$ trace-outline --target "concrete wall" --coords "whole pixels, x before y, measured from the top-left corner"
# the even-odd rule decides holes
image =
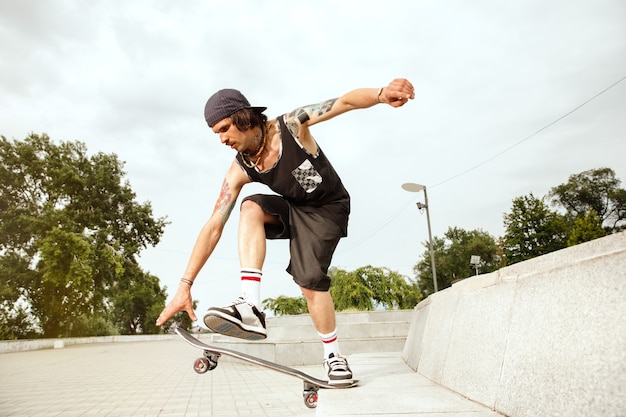
[[[402,357],[414,370],[436,382],[508,416],[626,416],[626,233],[620,233],[510,266],[495,272],[464,280],[443,291],[434,294],[417,306]]]
[[[102,343],[142,342],[149,341],[167,340],[174,339],[179,339],[180,336],[164,334],[162,335],[121,335],[111,336],[89,337],[66,338],[52,339],[27,339],[4,341],[0,341],[0,354],[5,353],[45,349],[56,349],[74,345]]]

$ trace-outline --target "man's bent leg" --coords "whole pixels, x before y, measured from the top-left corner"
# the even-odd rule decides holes
[[[277,217],[267,214],[257,203],[247,200],[242,204],[239,228],[239,249],[241,272],[242,296],[229,305],[221,308],[217,307],[210,307],[204,317],[205,325],[212,330],[229,336],[252,340],[265,339],[267,335],[265,321],[265,314],[261,312],[260,287],[262,275],[261,271],[265,257],[266,249],[265,223],[273,223],[278,221]]]
[[[261,311],[261,287],[262,269],[266,253],[266,240],[265,223],[277,222],[276,217],[266,213],[255,201],[247,200],[242,203],[240,217],[238,238],[241,275],[241,296],[250,303],[255,305]]]
[[[257,203],[251,200],[247,200],[242,203],[241,208],[238,236],[238,242],[240,265],[243,268],[252,268],[260,270],[262,269],[266,253],[266,241],[265,224],[278,224],[279,221],[277,217],[265,212]]]

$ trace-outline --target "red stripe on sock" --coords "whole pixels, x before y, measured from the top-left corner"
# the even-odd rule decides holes
[[[325,343],[326,344],[335,342],[337,339],[336,335],[335,337],[332,338],[327,340],[322,339],[322,343]]]
[[[261,277],[251,276],[241,276],[241,280],[243,281],[247,280],[248,281],[254,281],[259,282],[261,281]]]

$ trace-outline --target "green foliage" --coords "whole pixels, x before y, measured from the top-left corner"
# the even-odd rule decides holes
[[[377,309],[411,309],[422,299],[422,295],[416,283],[394,271],[384,267],[374,267],[369,265],[350,272],[335,268],[330,269],[331,285],[330,290],[337,311],[354,310],[365,311]]]
[[[519,197],[514,200],[511,212],[503,217],[506,231],[502,241],[503,253],[507,265],[525,260],[622,230],[626,227],[626,190],[619,188],[620,180],[615,177],[614,171],[608,168],[601,168],[582,172],[570,176],[568,182],[552,188],[547,196],[555,207],[563,209],[564,215],[549,209],[543,199],[539,199],[531,195]]]
[[[329,272],[331,279],[330,292],[333,298],[335,311],[368,311],[376,309],[411,309],[421,301],[422,296],[417,283],[387,268],[377,268],[369,265],[350,272],[336,268],[331,268]],[[305,297],[292,297],[280,296],[274,299],[270,298],[263,300],[264,308],[271,310],[276,316],[302,314],[308,311]]]
[[[37,265],[40,279],[37,286],[29,289],[28,294],[31,302],[32,310],[39,319],[40,326],[44,329],[45,335],[49,337],[56,337],[62,335],[62,323],[69,323],[74,315],[89,314],[91,310],[93,292],[91,289],[92,261],[91,247],[87,238],[79,234],[68,232],[58,228],[52,228],[40,240],[40,259]]]
[[[31,288],[36,281],[38,275],[29,268],[29,263],[18,254],[12,251],[7,251],[0,256],[0,339],[5,340],[21,338],[32,338],[36,336],[38,329],[34,320],[28,309],[25,305],[24,288]]]
[[[330,292],[333,298],[336,311],[352,310],[367,311],[374,309],[374,303],[373,299],[375,295],[372,289],[368,286],[364,276],[355,272],[357,271],[350,272],[332,267],[328,274],[331,278],[331,283]]]
[[[542,199],[535,198],[532,194],[519,197],[513,200],[513,205],[510,213],[504,215],[505,234],[502,240],[504,257],[507,265],[512,264],[539,256],[567,247],[567,236],[568,226],[566,217],[550,210]]]
[[[470,259],[473,254],[481,257],[480,273],[487,273],[498,269],[500,260],[496,243],[493,237],[480,229],[469,231],[455,227],[449,227],[443,238],[433,237],[433,247],[434,247],[438,289],[441,290],[451,286],[454,281],[474,275],[476,270],[470,263]],[[419,263],[414,267],[415,274],[419,277],[418,282],[421,292],[426,295],[434,293],[433,276],[429,242],[423,242],[425,250]]]
[[[108,320],[106,317],[94,315],[90,316],[86,315],[80,315],[69,321],[67,327],[67,337],[72,337],[79,336],[83,337],[102,336],[110,336],[119,334],[119,330],[112,321]]]
[[[289,297],[281,295],[276,298],[268,298],[263,301],[263,307],[273,312],[276,316],[304,314],[308,312],[306,300],[303,296],[297,297]]]
[[[593,209],[583,217],[579,217],[575,220],[574,224],[569,233],[567,240],[567,246],[571,246],[605,236],[607,234],[605,230],[602,226],[602,221],[595,211]]]
[[[10,305],[6,302],[4,300],[0,306],[0,340],[28,339],[36,337],[37,333],[37,328],[33,322],[32,317],[24,306],[18,305]]]
[[[165,289],[160,288],[158,278],[142,271],[134,262],[127,262],[124,274],[124,279],[117,282],[113,289],[111,299],[113,305],[112,314],[116,323],[122,334],[153,334],[160,333],[161,329],[156,326],[155,322],[160,312],[164,308],[166,298]]]
[[[593,211],[600,220],[600,224],[604,226],[608,233],[613,233],[626,228],[626,190],[619,188],[621,182],[615,175],[614,171],[609,168],[600,168],[581,172],[582,173],[571,175],[567,183],[559,185],[551,189],[548,195],[553,204],[564,209],[569,216],[578,219],[583,218]]]
[[[2,136],[0,142],[0,295],[2,325],[5,331],[11,320],[18,320],[26,312],[33,315],[35,325],[29,329],[39,328],[44,337],[66,336],[70,323],[75,323],[74,336],[82,332],[76,317],[84,317],[87,322],[101,317],[107,324],[120,288],[138,292],[147,305],[161,302],[158,284],[143,285],[146,277],[127,267],[135,262],[134,257],[149,245],[158,243],[166,223],[164,219],[153,219],[150,203],[136,203],[136,197],[129,184],[123,180],[123,165],[114,154],[98,153],[89,157],[84,144],[77,142],[53,143],[48,136],[31,134],[23,141],[10,141]],[[13,332],[14,337],[24,336]],[[101,329],[95,332],[109,332]]]

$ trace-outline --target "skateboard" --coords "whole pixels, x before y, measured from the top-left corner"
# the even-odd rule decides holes
[[[316,378],[301,371],[287,366],[282,365],[244,353],[225,348],[209,345],[204,343],[180,327],[176,327],[175,332],[191,345],[199,349],[203,350],[204,355],[194,362],[193,369],[199,374],[203,374],[216,368],[221,355],[225,355],[256,365],[263,367],[301,379],[304,385],[303,392],[303,397],[305,405],[309,408],[316,408],[318,399],[318,391],[320,388],[327,389],[342,389],[351,388],[357,386],[360,381],[354,380],[350,385],[331,385],[327,381]]]

